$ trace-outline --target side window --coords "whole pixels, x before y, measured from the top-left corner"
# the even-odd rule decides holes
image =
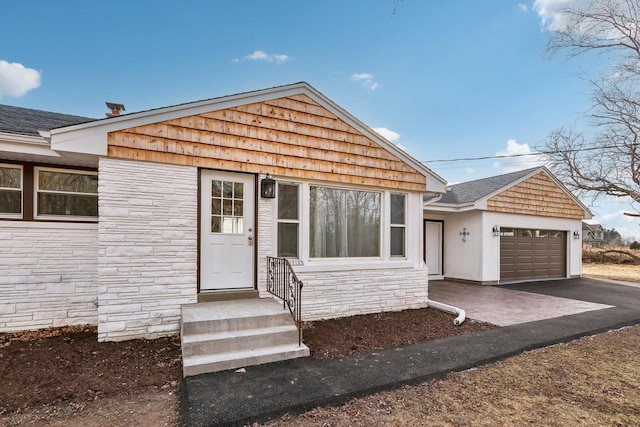
[[[406,229],[406,195],[402,194],[391,194],[390,197],[390,254],[393,257],[405,257],[406,255],[405,243]]]
[[[96,172],[55,169],[49,168],[35,168],[35,218],[67,217],[71,216],[76,217],[94,218],[98,216],[98,177]]]
[[[21,166],[17,165],[0,164],[0,217],[21,218],[23,213],[22,211],[23,185],[23,170]]]
[[[295,184],[290,184],[278,183],[278,187],[277,196],[278,200],[277,204],[278,208],[277,225],[277,257],[295,258],[299,258],[299,225],[300,221],[299,208],[299,185]]]

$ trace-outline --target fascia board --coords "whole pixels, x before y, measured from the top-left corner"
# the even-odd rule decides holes
[[[60,155],[54,151],[50,149],[48,145],[38,144],[27,144],[16,142],[0,140],[0,152],[6,152],[32,155],[50,157],[60,157]]]
[[[0,132],[0,142],[8,142],[24,144],[35,145],[40,145],[47,146],[49,145],[46,139],[40,137],[28,135],[24,135],[8,133]]]
[[[473,203],[461,205],[452,204],[448,204],[434,203],[435,204],[424,205],[423,208],[424,211],[450,212],[453,213],[460,212],[464,212],[473,210],[477,210],[477,206]]]
[[[60,157],[59,154],[50,149],[48,141],[43,138],[34,136],[5,133],[0,133],[0,151],[5,152],[52,157]]]

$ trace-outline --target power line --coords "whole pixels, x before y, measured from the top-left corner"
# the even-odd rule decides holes
[[[528,153],[489,156],[473,157],[461,158],[428,160],[419,162],[424,164],[431,163],[441,163],[463,161],[469,161],[484,160],[506,158],[510,158],[530,156],[550,155],[553,154],[596,150],[612,148],[620,148],[620,145],[608,145],[610,146],[589,147],[585,147],[577,149],[558,150],[552,151],[547,151]],[[635,146],[639,144],[629,144],[629,146]]]
[[[482,160],[504,158],[522,157],[525,156],[535,156],[543,154],[549,154],[549,152],[536,152],[534,153],[524,153],[520,154],[500,155],[491,156],[473,157],[464,158],[446,159],[440,159],[434,160],[422,161],[419,163],[433,163],[450,162],[461,161]]]

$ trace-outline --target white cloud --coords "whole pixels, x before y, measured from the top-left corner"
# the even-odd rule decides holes
[[[402,136],[398,133],[384,127],[373,128],[374,132],[375,131],[386,139],[394,143],[396,143],[398,139]]]
[[[470,175],[475,173],[475,169],[467,165],[466,167],[465,165],[465,172]]]
[[[354,81],[369,80],[373,79],[373,76],[371,74],[365,73],[359,73],[361,74],[356,73],[352,75],[352,78]]]
[[[293,59],[293,57],[283,54],[270,54],[260,50],[256,50],[251,54],[244,57],[245,60],[253,61],[257,61],[274,62],[277,64],[285,63]],[[241,62],[241,59],[235,58],[231,62]]]
[[[518,144],[516,140],[512,139],[508,140],[505,148],[496,152],[495,156],[504,156],[506,157],[495,162],[494,163],[494,167],[501,173],[507,173],[542,165],[546,162],[546,158],[541,155],[532,155],[533,152],[527,143]]]
[[[406,147],[399,143],[398,142],[399,137],[400,139],[400,134],[384,127],[379,127],[377,128],[373,128],[374,131],[389,141],[395,144],[399,148],[404,151],[406,151]]]
[[[381,85],[373,80],[373,75],[366,73],[356,73],[351,76],[353,81],[361,83],[364,87],[373,91]]]
[[[0,59],[0,99],[4,96],[19,97],[23,96],[29,91],[39,87],[41,83],[41,73],[36,70],[24,67],[21,63],[10,63]]]
[[[563,12],[563,9],[574,4],[578,4],[580,0],[535,0],[532,9],[537,12],[541,19],[543,27],[552,31],[556,31],[564,28],[566,24],[566,16]]]
[[[516,6],[518,6],[518,9],[519,7],[521,11],[526,12],[528,11],[528,6],[526,4],[520,3]]]

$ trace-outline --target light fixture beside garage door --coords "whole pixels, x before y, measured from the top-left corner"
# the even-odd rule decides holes
[[[500,227],[498,225],[494,225],[492,230],[493,236],[500,236]]]
[[[576,240],[580,239],[580,234],[578,230],[574,230],[573,232],[573,236]]]

